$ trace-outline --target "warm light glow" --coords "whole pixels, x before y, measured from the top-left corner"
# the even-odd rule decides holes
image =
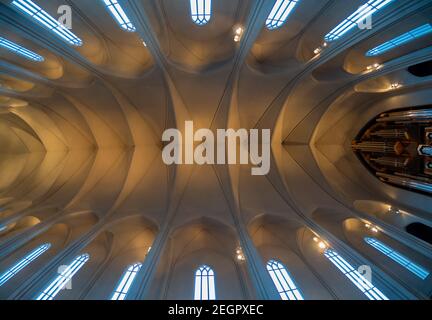
[[[241,39],[242,33],[243,35],[244,30],[242,26],[236,26],[233,28],[234,36],[234,40],[235,42],[239,42]]]
[[[325,249],[326,248],[326,244],[322,241],[320,242],[319,242],[318,246],[320,247],[318,248]]]
[[[373,71],[381,69],[383,66],[384,65],[377,63],[375,63],[366,67],[366,70],[370,72],[371,71]]]
[[[319,239],[316,237],[314,237],[313,240],[314,242],[318,242]]]
[[[371,228],[371,232],[372,231],[376,233],[378,232],[378,229],[375,227]]]
[[[401,84],[399,83],[392,83],[391,85],[391,89],[397,89],[401,87]]]

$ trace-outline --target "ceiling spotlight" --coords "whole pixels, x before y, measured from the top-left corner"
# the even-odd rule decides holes
[[[373,227],[372,226],[371,231],[377,233],[378,231],[379,230],[375,227]]]
[[[373,71],[381,69],[383,66],[384,65],[377,63],[375,63],[366,67],[366,70],[370,72],[371,71]]]
[[[237,260],[242,261],[246,260],[245,259],[245,257],[242,251],[241,247],[238,247],[236,250],[236,256]]]
[[[147,253],[149,253],[152,247],[150,246],[147,251]]]
[[[397,89],[401,87],[401,84],[399,83],[392,83],[391,85],[391,89]]]
[[[241,39],[241,37],[244,31],[243,27],[239,26],[238,26],[234,28],[234,40],[235,42],[239,42]]]
[[[314,237],[313,240],[314,242],[318,242],[319,239],[316,237]]]
[[[326,244],[322,241],[321,240],[318,244],[319,248],[324,249],[327,247]]]
[[[328,43],[327,42],[323,42],[323,44],[314,50],[314,54],[317,55],[319,55],[328,45]]]
[[[142,41],[142,44],[145,46],[143,47],[147,47],[147,45],[145,41]]]

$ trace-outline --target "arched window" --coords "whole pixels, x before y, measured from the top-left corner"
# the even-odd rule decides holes
[[[366,56],[375,56],[380,55],[397,47],[424,36],[427,34],[432,33],[432,25],[428,24],[423,25],[401,35],[382,44],[370,50],[366,54]]]
[[[273,30],[278,28],[282,26],[286,21],[289,15],[295,7],[301,0],[277,0],[270,13],[266,21],[266,26],[269,30]]]
[[[371,300],[388,300],[388,298],[377,288],[369,281],[364,277],[351,265],[344,259],[335,251],[331,249],[326,249],[324,252],[325,257],[329,259],[354,285],[358,288]]]
[[[43,291],[35,300],[53,300],[56,295],[70,282],[72,278],[81,268],[89,259],[89,254],[83,254],[76,257],[70,265],[61,270],[61,272]]]
[[[204,25],[208,23],[210,21],[211,17],[211,11],[212,1],[210,0],[190,0],[191,16],[193,22],[199,25]]]
[[[339,24],[325,36],[325,40],[329,42],[337,40],[354,28],[360,23],[375,13],[383,8],[394,0],[370,0],[361,6],[353,13]]]
[[[134,280],[142,265],[141,263],[136,263],[129,266],[128,266],[111,298],[111,300],[124,300],[126,296],[128,291]]]
[[[429,275],[429,272],[422,267],[418,265],[411,261],[407,258],[391,248],[378,240],[374,238],[369,237],[365,237],[364,239],[366,243],[373,247],[387,256],[423,280]]]
[[[74,46],[81,46],[83,43],[81,39],[79,38],[68,29],[59,22],[31,0],[14,0],[11,4],[36,22],[46,28],[57,36]]]
[[[206,265],[202,265],[196,270],[195,275],[195,289],[194,300],[216,300],[215,293],[215,282],[214,277],[215,279],[214,271],[210,267]]]
[[[304,300],[293,280],[292,280],[283,264],[279,262],[274,260],[270,260],[267,264],[267,269],[280,295],[283,300]]]
[[[1,275],[0,276],[0,286],[1,286],[14,276],[32,262],[40,256],[52,246],[49,242],[38,247],[29,253],[23,258],[5,272]]]
[[[33,61],[40,62],[44,61],[43,57],[25,48],[15,43],[4,38],[0,37],[0,46],[12,52],[25,58]]]
[[[117,22],[122,29],[129,32],[135,32],[136,30],[135,26],[133,25],[121,6],[120,5],[117,0],[102,0],[105,5],[111,14],[112,16]]]

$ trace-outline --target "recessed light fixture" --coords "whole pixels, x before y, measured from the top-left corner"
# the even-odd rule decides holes
[[[237,247],[236,252],[236,256],[237,260],[242,261],[246,260],[245,259],[245,257],[241,248],[242,247]]]
[[[327,42],[323,42],[323,44],[315,49],[314,52],[315,55],[319,55],[328,45],[328,43]]]
[[[374,63],[374,64],[367,66],[366,69],[367,72],[375,71],[380,69],[384,66],[383,65],[378,63]]]
[[[397,83],[392,83],[391,85],[391,89],[394,89],[392,90],[400,88],[402,85],[401,84],[396,82]]]
[[[322,241],[321,240],[318,244],[319,248],[324,249],[327,247],[326,244]]]
[[[234,29],[234,40],[235,42],[239,42],[240,41],[244,30],[243,27],[239,26],[236,26]]]
[[[365,227],[371,230],[372,232],[377,233],[379,231],[377,227],[376,226],[372,226],[370,223],[367,223],[366,222]]]

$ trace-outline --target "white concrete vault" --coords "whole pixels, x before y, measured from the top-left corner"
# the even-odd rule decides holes
[[[66,4],[72,8],[73,32],[83,40],[83,46],[73,47],[11,7],[11,0],[0,0],[0,35],[44,56],[44,61],[35,63],[0,47],[0,274],[36,246],[49,242],[53,247],[4,286],[0,285],[0,299],[34,299],[56,274],[58,266],[66,264],[79,254],[88,253],[91,259],[76,277],[76,286],[59,294],[59,299],[109,299],[125,269],[133,263],[143,263],[126,299],[193,299],[194,274],[197,267],[206,263],[215,270],[217,299],[276,299],[280,298],[265,265],[272,258],[284,263],[306,299],[366,299],[325,257],[312,238],[319,237],[355,266],[371,265],[376,285],[391,299],[429,299],[432,294],[432,277],[420,281],[394,262],[389,263],[362,240],[371,233],[364,225],[369,222],[381,230],[376,237],[428,269],[432,270],[432,245],[405,231],[408,224],[419,222],[432,228],[432,197],[385,184],[369,172],[351,150],[351,141],[370,120],[385,111],[401,108],[432,105],[432,76],[417,78],[406,68],[432,59],[432,35],[428,35],[377,57],[367,57],[364,52],[418,25],[432,22],[431,0],[398,0],[376,14],[370,31],[356,28],[315,56],[314,49],[322,45],[325,34],[366,1],[358,0],[301,0],[282,27],[269,31],[264,24],[276,0],[213,0],[212,16],[207,25],[199,26],[191,21],[189,0],[117,0],[137,30],[133,33],[122,30],[100,1],[76,0],[33,0],[55,17],[59,5]],[[192,120],[196,129],[271,129],[271,167],[267,176],[251,176],[249,165],[166,165],[162,158],[162,133],[169,128],[184,130],[184,121]],[[236,27],[244,29],[239,42],[232,41]],[[363,72],[375,62],[384,65],[378,71]],[[387,215],[389,206],[404,213],[397,217]],[[397,80],[405,85],[399,90],[388,89]],[[236,259],[239,247],[245,259]]]

